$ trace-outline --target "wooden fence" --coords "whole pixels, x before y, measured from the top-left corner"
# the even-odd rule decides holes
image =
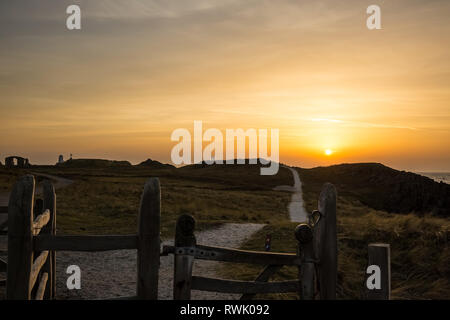
[[[337,271],[336,188],[330,183],[325,184],[319,197],[318,209],[310,215],[309,221],[298,225],[295,229],[298,248],[296,253],[277,253],[262,251],[250,251],[197,244],[195,234],[195,220],[189,215],[180,216],[176,225],[174,246],[164,246],[162,252],[160,246],[160,224],[161,200],[159,179],[155,178],[148,179],[141,197],[138,221],[137,234],[132,235],[82,236],[67,235],[63,236],[56,235],[56,200],[55,191],[50,181],[43,181],[43,199],[35,201],[35,181],[33,176],[27,175],[17,182],[11,194],[8,211],[8,238],[7,299],[53,299],[55,295],[55,252],[59,250],[68,251],[100,251],[126,249],[137,249],[137,285],[136,296],[127,298],[146,299],[157,299],[160,255],[174,254],[174,276],[173,299],[191,299],[191,290],[198,290],[242,294],[241,299],[251,299],[257,294],[295,292],[302,299],[309,300],[317,298],[327,300],[336,299]],[[240,281],[209,278],[192,275],[195,259],[254,264],[265,266],[254,281]],[[390,274],[389,245],[373,244],[369,246],[369,264],[378,264],[383,269],[382,276],[383,289],[367,292],[366,297],[370,299],[390,299]],[[298,270],[298,279],[269,282],[270,278],[284,266],[296,266]]]
[[[34,217],[35,178],[29,174],[17,182],[11,194],[8,211],[8,259],[6,293],[7,299],[19,299],[23,300],[38,299],[53,299],[55,295],[55,251],[100,251],[124,249],[137,249],[137,293],[135,299],[157,299],[160,249],[160,187],[158,179],[152,178],[146,183],[141,199],[138,222],[138,234],[119,236],[56,236],[56,198],[54,189],[50,181],[44,181],[44,189],[42,207],[42,213]]]
[[[166,246],[162,249],[164,254],[174,254],[175,263],[174,270],[174,282],[173,295],[174,299],[191,299],[191,290],[215,291],[214,292],[243,294],[241,299],[250,299],[256,294],[297,292],[302,299],[309,300],[318,297],[322,299],[336,299],[337,267],[336,199],[336,191],[333,185],[325,184],[319,199],[319,210],[313,212],[308,223],[299,224],[294,231],[298,244],[297,253],[280,253],[249,251],[202,245],[197,244],[194,234],[195,221],[190,215],[184,215],[179,218],[176,225],[175,246]],[[265,266],[255,281],[243,281],[216,279],[192,275],[194,259],[255,264]],[[271,276],[284,266],[298,266],[299,278],[294,280],[268,282]]]

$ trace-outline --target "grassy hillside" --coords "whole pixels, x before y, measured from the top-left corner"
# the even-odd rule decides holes
[[[133,167],[73,168],[47,167],[33,168],[34,171],[52,174],[74,180],[73,185],[57,191],[58,233],[110,234],[115,233],[134,233],[136,229],[136,220],[140,198],[146,179],[153,176],[160,178],[162,190],[162,233],[165,238],[173,233],[176,219],[182,213],[192,214],[197,220],[201,229],[226,222],[260,222],[265,223],[275,220],[285,219],[287,214],[286,204],[291,196],[287,193],[272,191],[273,187],[279,184],[291,184],[292,177],[284,173],[262,180],[258,170],[247,170],[244,165],[233,170],[219,170],[207,173],[195,170],[183,170],[172,168],[154,169],[143,166],[131,166]]]
[[[390,243],[391,247],[392,295],[394,299],[450,299],[450,248],[448,244],[450,237],[450,218],[433,216],[436,211],[421,214],[407,213],[404,204],[409,200],[413,205],[431,193],[427,188],[446,187],[427,178],[415,174],[402,172],[377,164],[356,164],[306,169],[297,169],[302,181],[303,196],[307,211],[317,210],[317,202],[323,183],[328,182],[334,183],[338,191],[337,208],[338,240],[338,299],[359,299],[363,297],[364,272],[367,261],[367,247],[369,243],[376,242]],[[276,221],[271,223],[245,243],[242,248],[250,250],[264,250],[264,242],[267,234],[272,234],[272,251],[287,252],[296,252],[296,241],[294,235],[295,223]],[[233,265],[227,264],[220,270],[224,278],[247,280],[253,280],[262,268],[246,265]],[[273,278],[280,280],[294,279],[298,276],[296,268],[285,267]],[[411,190],[423,190],[420,198],[416,199],[417,193],[412,192],[396,203],[390,201],[400,196],[398,189]],[[296,294],[261,295],[260,298],[288,299],[297,299]],[[390,203],[390,211],[405,213],[400,215],[376,209]],[[439,204],[439,198],[434,203],[430,200],[429,204]]]
[[[19,169],[8,169],[4,166],[0,166],[0,193],[5,193],[10,192],[14,184],[21,175],[25,174],[26,171]]]
[[[153,159],[148,159],[138,164],[138,166],[151,168],[155,169],[174,168],[176,168],[172,165],[168,164],[164,164],[158,161],[152,160]]]
[[[252,222],[268,224],[265,228],[256,234],[243,245],[244,249],[264,250],[264,241],[267,234],[272,234],[272,251],[295,252],[296,244],[294,237],[295,224],[287,221],[287,207],[291,197],[291,193],[271,190],[277,185],[293,185],[292,174],[287,170],[282,168],[276,176],[259,176],[259,166],[242,165],[208,166],[190,166],[179,169],[163,166],[114,166],[97,162],[96,167],[34,167],[32,171],[52,174],[74,180],[73,185],[57,191],[58,234],[119,234],[134,233],[140,196],[146,179],[153,176],[160,177],[162,189],[162,234],[165,239],[173,235],[175,220],[181,213],[189,213],[197,219],[197,230],[228,222]],[[390,203],[391,195],[397,196],[396,188],[407,188],[408,181],[413,181],[411,190],[423,188],[426,195],[428,185],[435,189],[436,184],[431,184],[426,180],[376,164],[359,164],[310,169],[298,169],[302,180],[305,204],[308,211],[316,210],[318,197],[323,182],[330,181],[336,185],[338,192],[337,213],[339,252],[339,276],[338,299],[357,299],[362,297],[365,264],[367,260],[367,245],[372,242],[391,243],[392,277],[393,297],[399,299],[450,299],[450,250],[448,245],[450,226],[450,219],[426,213],[416,214],[411,213],[395,214],[379,208]],[[224,278],[249,280],[254,278],[261,269],[248,265],[222,264],[220,272]],[[0,167],[0,189],[9,190],[15,180],[28,170],[7,170]],[[284,267],[275,279],[292,279],[297,277],[297,269]],[[296,295],[270,295],[263,298],[296,299]],[[399,207],[392,207],[400,212],[404,202],[398,200]]]
[[[266,176],[260,175],[261,164],[244,164],[240,165],[236,164],[232,165],[219,165],[215,164],[211,165],[201,164],[203,165],[194,165],[182,167],[177,170],[177,175],[185,179],[194,179],[198,181],[206,181],[218,183],[228,187],[228,189],[241,190],[271,190],[275,187],[281,185],[293,185],[294,181],[291,173],[287,170],[281,167],[276,175],[271,176],[265,175]]]
[[[309,169],[297,169],[304,185],[304,190],[309,200],[319,194],[321,186],[326,182],[332,182],[336,187],[339,194],[345,197],[358,200],[365,205],[374,209],[397,213],[410,213],[427,214],[432,213],[433,215],[450,217],[450,185],[436,182],[429,178],[414,173],[395,170],[378,163],[362,163],[358,164],[345,164]]]
[[[419,217],[413,214],[401,215],[395,215],[371,209],[356,202],[352,202],[341,198],[338,202],[338,290],[337,295],[338,299],[361,299],[363,295],[364,282],[365,276],[364,272],[367,262],[367,244],[374,242],[390,243],[391,247],[392,295],[393,299],[450,299],[450,248],[448,244],[450,232],[450,221],[446,219],[427,216]],[[294,235],[294,229],[297,223],[279,222],[272,222],[260,232],[256,234],[243,245],[242,249],[255,250],[264,250],[264,241],[267,234],[272,234],[272,252],[296,252],[296,241]],[[253,280],[262,268],[243,264],[224,264],[221,269],[222,278],[245,280]],[[297,278],[298,272],[295,267],[284,267],[273,279],[286,280]],[[261,295],[259,298],[282,299],[297,299],[296,295],[292,294]]]

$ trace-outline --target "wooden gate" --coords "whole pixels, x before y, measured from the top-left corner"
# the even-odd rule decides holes
[[[19,299],[23,300],[38,299],[53,299],[55,295],[55,252],[59,250],[68,251],[101,251],[125,249],[137,249],[137,296],[129,298],[148,299],[157,299],[160,246],[160,184],[157,178],[150,178],[145,185],[141,199],[138,222],[137,234],[131,235],[85,236],[56,236],[56,198],[54,188],[50,181],[44,181],[44,197],[42,207],[42,213],[34,217],[35,178],[31,175],[27,175],[19,180],[14,187],[10,197],[8,219],[8,250],[7,283],[6,291],[7,299]]]
[[[43,200],[35,201],[35,179],[31,174],[21,178],[15,185],[10,197],[8,212],[8,263],[0,260],[0,271],[7,270],[7,299],[54,299],[56,290],[55,281],[56,252],[60,250],[67,251],[101,251],[127,249],[137,249],[137,275],[136,296],[123,299],[157,299],[160,255],[174,254],[174,280],[173,295],[174,299],[191,299],[191,290],[197,290],[243,294],[241,299],[251,299],[256,294],[297,292],[301,299],[309,300],[318,298],[328,300],[336,299],[337,272],[336,190],[333,185],[328,183],[323,186],[318,203],[318,209],[310,215],[309,221],[298,225],[294,231],[298,244],[297,253],[277,253],[262,251],[249,251],[198,244],[194,235],[195,221],[189,214],[180,216],[176,225],[175,246],[164,246],[161,253],[160,226],[161,203],[160,184],[158,178],[151,178],[146,182],[141,198],[138,221],[137,234],[129,235],[98,235],[90,236],[64,235],[60,236],[56,234],[56,197],[54,188],[51,182],[47,180],[43,182]],[[191,275],[195,259],[254,264],[265,266],[255,281],[240,281],[209,278]],[[369,244],[369,265],[374,264],[383,269],[382,278],[383,289],[366,291],[366,299],[390,299],[390,273],[389,244]],[[284,281],[268,282],[269,278],[285,265],[298,267],[298,279]]]
[[[241,299],[250,299],[256,294],[298,292],[300,298],[307,300],[313,299],[318,295],[323,299],[336,299],[337,263],[336,203],[336,191],[333,185],[325,183],[319,199],[319,210],[312,214],[308,223],[299,224],[294,231],[298,244],[297,253],[277,253],[258,251],[248,251],[197,244],[194,233],[195,221],[190,215],[183,215],[178,219],[176,227],[175,246],[164,246],[162,254],[174,254],[175,263],[173,295],[174,299],[191,299],[191,290],[215,291],[214,292],[243,294]],[[216,279],[192,275],[194,259],[221,261],[226,262],[255,264],[265,266],[255,281],[243,281]],[[288,281],[267,282],[270,277],[284,265],[289,266],[298,266],[300,278]]]

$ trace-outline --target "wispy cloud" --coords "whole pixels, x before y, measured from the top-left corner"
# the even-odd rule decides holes
[[[334,119],[320,118],[311,118],[310,121],[317,122],[323,122],[334,123],[343,124],[346,126],[362,127],[375,128],[381,128],[398,129],[413,130],[417,130],[419,129],[414,127],[408,126],[398,125],[382,123],[376,123],[360,121],[350,121]]]
[[[255,117],[270,117],[278,119],[301,121],[320,122],[324,122],[334,124],[339,124],[347,127],[376,128],[396,129],[415,130],[419,130],[419,128],[404,125],[400,125],[384,123],[380,123],[360,121],[353,121],[337,119],[327,118],[318,118],[298,117],[290,115],[279,114],[248,111],[238,110],[234,110],[216,109],[211,111],[212,112],[226,114],[247,115]]]

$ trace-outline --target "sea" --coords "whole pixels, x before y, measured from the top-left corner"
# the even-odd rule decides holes
[[[430,178],[436,181],[437,182],[441,182],[441,181],[445,183],[450,184],[450,173],[448,172],[444,173],[440,172],[416,172],[419,174]]]

